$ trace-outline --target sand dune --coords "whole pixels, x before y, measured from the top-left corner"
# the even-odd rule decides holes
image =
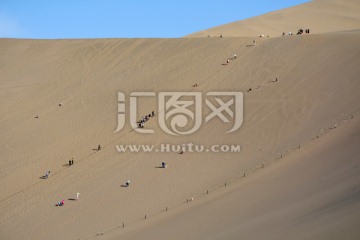
[[[213,237],[217,239],[237,237],[240,232],[250,239],[252,229],[264,226],[264,232],[259,231],[259,239],[267,234],[284,239],[295,234],[300,237],[327,238],[332,225],[334,236],[360,236],[351,219],[358,221],[357,187],[358,183],[358,134],[360,106],[359,96],[360,32],[355,30],[333,33],[262,39],[253,46],[251,37],[235,38],[129,39],[54,40],[34,40],[0,39],[0,127],[2,148],[0,166],[0,239],[91,239],[103,234],[102,238],[115,239],[119,238],[140,239],[147,235],[156,237],[164,221],[169,222],[163,239],[171,238],[175,226],[189,221],[202,229],[184,226],[190,238],[197,239]],[[240,91],[244,93],[244,121],[240,129],[233,134],[225,134],[229,127],[217,118],[203,125],[198,132],[187,136],[173,137],[160,130],[157,116],[146,123],[146,128],[154,129],[155,133],[147,135],[137,133],[131,129],[128,117],[123,131],[114,133],[117,125],[117,95],[119,91],[125,93],[127,107],[130,93],[138,91],[160,92],[167,91],[200,92],[204,95],[212,91]],[[161,143],[181,144],[189,142],[209,146],[216,144],[233,144],[241,146],[241,153],[119,153],[114,146],[118,144],[153,144],[158,147]],[[158,109],[156,98],[139,99],[138,115],[146,114]],[[196,219],[202,220],[209,209],[222,216],[222,220],[196,225]],[[201,195],[209,189],[212,194],[196,203],[196,207],[187,209],[186,199]],[[214,191],[228,182],[232,190]],[[341,227],[334,219],[335,214],[345,220]],[[52,171],[47,180],[40,178],[47,169]],[[278,220],[279,225],[266,226],[273,217]],[[56,208],[55,203],[65,198],[65,206]],[[238,210],[228,214],[220,211],[223,204],[229,205],[224,211]],[[130,188],[120,187],[128,179],[132,180]],[[209,228],[222,221],[214,234]],[[159,169],[162,160],[170,166],[166,169]],[[69,200],[79,191],[80,200]],[[315,229],[320,220],[325,223],[323,228]],[[74,166],[66,166],[71,157],[75,162]],[[244,174],[252,178],[238,182]],[[278,165],[269,166],[282,155]],[[298,171],[302,172],[291,182],[291,177]],[[235,53],[237,58],[224,65]],[[140,221],[146,215],[150,218],[148,222]],[[172,210],[164,214],[166,205]],[[319,216],[311,221],[311,213]],[[286,223],[286,232],[279,224]],[[336,188],[330,189],[336,179]],[[96,152],[99,143],[103,148]],[[263,165],[267,168],[254,171]]]
[[[358,228],[360,204],[359,184],[360,180],[359,167],[360,152],[358,147],[360,143],[360,120],[356,119],[332,131],[301,149],[292,153],[285,161],[281,161],[259,171],[255,174],[230,187],[224,188],[176,209],[168,214],[163,214],[149,222],[143,221],[137,225],[132,226],[116,231],[108,232],[105,239],[119,239],[118,234],[122,232],[121,239],[239,239],[294,239],[358,239],[360,232]]]
[[[297,33],[298,29],[303,28],[309,28],[312,33],[322,33],[349,30],[360,29],[360,8],[358,0],[315,0],[310,2],[286,9],[265,14],[260,16],[226,24],[191,34],[185,37],[193,37],[220,36],[221,33],[224,37],[258,36],[263,35],[273,37],[281,36],[283,32],[287,33],[290,32]]]

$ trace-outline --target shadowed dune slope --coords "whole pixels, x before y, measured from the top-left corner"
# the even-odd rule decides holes
[[[167,215],[163,214],[151,222],[144,221],[138,225],[108,233],[105,239],[216,239],[271,239],[358,239],[360,235],[358,224],[360,220],[360,171],[359,167],[360,151],[358,147],[360,143],[360,119],[358,118],[335,129],[328,134],[312,142],[303,148],[295,152],[284,161],[275,163],[268,168],[259,170],[256,174],[226,189],[218,191],[187,205],[189,208],[182,207],[171,212]]]

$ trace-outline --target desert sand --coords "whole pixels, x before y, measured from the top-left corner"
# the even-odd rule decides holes
[[[360,233],[357,224],[360,218],[359,191],[359,176],[360,83],[359,79],[360,45],[359,16],[354,13],[360,6],[355,0],[342,1],[344,8],[338,8],[339,1],[317,1],[277,12],[285,18],[294,33],[298,27],[289,14],[304,22],[300,27],[314,29],[314,33],[282,37],[260,38],[253,44],[254,36],[258,36],[257,30],[238,35],[238,31],[224,26],[223,38],[191,37],[176,39],[110,39],[40,40],[0,39],[0,143],[2,147],[0,166],[0,239],[239,239],[239,235],[246,239],[359,239]],[[127,115],[125,128],[115,133],[117,125],[117,92],[125,93],[128,107],[130,94],[137,91],[152,92],[176,91],[185,92],[239,91],[244,93],[244,119],[241,128],[234,133],[226,134],[230,127],[217,118],[201,126],[200,130],[191,135],[174,137],[162,131],[159,126],[158,115],[150,119],[145,126],[154,130],[155,134],[140,134],[132,129]],[[236,144],[241,146],[241,153],[159,153],[118,153],[115,144],[179,144],[191,143],[208,146],[219,144]],[[138,116],[158,110],[156,97],[138,99]],[[336,28],[330,28],[326,19],[328,13],[339,13]],[[276,20],[267,18],[270,14],[255,18],[254,24],[262,19],[268,24],[276,25]],[[307,23],[314,3],[319,6],[317,17]],[[51,173],[47,180],[40,177],[49,169]],[[165,169],[158,168],[164,160],[169,166]],[[127,180],[131,180],[131,187],[121,187]],[[66,205],[60,207],[54,206],[63,199]],[[346,9],[351,9],[346,26]],[[70,158],[74,158],[74,166],[67,165]],[[232,37],[227,37],[225,29],[233,33]],[[268,29],[259,23],[258,29]],[[79,200],[73,200],[79,191]],[[197,33],[190,36],[199,36],[204,33]],[[100,143],[101,151],[96,150]]]
[[[356,119],[316,140],[310,143],[302,149],[294,151],[285,161],[281,161],[261,170],[229,187],[216,191],[182,206],[168,214],[163,214],[152,221],[143,221],[138,224],[122,229],[124,233],[120,239],[267,239],[358,239],[359,234],[358,225],[360,218],[358,211],[360,207],[359,194],[359,163],[360,151],[356,148],[360,145],[359,119]],[[107,239],[118,239],[119,229],[107,232]]]

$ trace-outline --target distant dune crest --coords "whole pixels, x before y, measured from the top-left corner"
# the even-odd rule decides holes
[[[358,0],[315,0],[315,1],[303,4],[293,7],[269,13],[255,17],[219,26],[187,35],[186,37],[211,37],[218,36],[221,34],[225,37],[243,37],[252,36],[269,35],[270,37],[279,36],[284,32],[295,32],[300,28],[310,28],[312,33],[323,33],[356,29],[360,29],[360,5]]]

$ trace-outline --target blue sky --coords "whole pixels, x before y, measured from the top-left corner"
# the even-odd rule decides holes
[[[164,0],[106,0],[0,0],[0,37],[53,39],[62,38],[170,38],[181,37],[188,34],[223,24],[243,19],[303,3],[309,0],[250,0],[246,1],[240,0]]]

